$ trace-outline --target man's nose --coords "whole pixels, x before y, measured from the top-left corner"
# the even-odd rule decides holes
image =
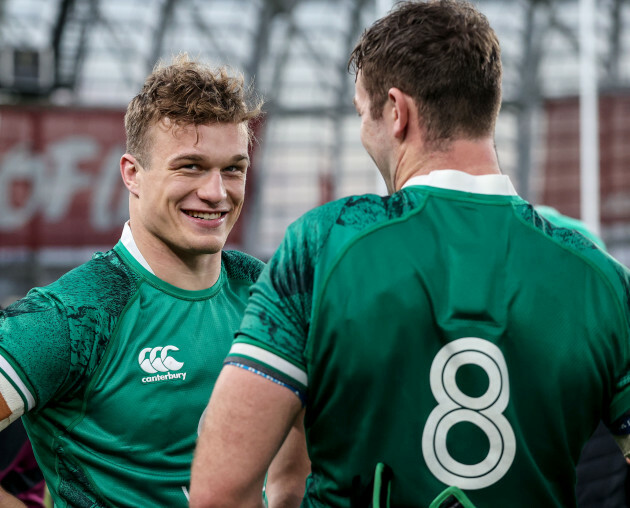
[[[197,192],[200,199],[210,202],[218,202],[226,198],[227,195],[221,172],[217,170],[210,171],[203,177]]]

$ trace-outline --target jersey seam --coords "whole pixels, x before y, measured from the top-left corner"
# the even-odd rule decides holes
[[[104,350],[97,366],[91,375],[89,380],[86,385],[79,415],[69,423],[66,429],[67,433],[75,427],[84,419],[89,399],[89,395],[92,391],[97,380],[104,367],[103,367],[105,360],[113,347],[113,344],[119,340],[118,332],[124,317],[130,307],[138,298],[142,285],[146,283],[145,279],[141,278],[134,282],[136,289],[133,295],[125,305],[117,317],[115,326],[108,332],[109,338],[107,345]],[[126,264],[126,259],[121,257],[117,251],[116,253],[124,264]]]
[[[136,267],[141,266],[138,261],[127,255],[117,244],[113,250],[121,259],[123,263],[129,267],[142,281],[160,292],[179,300],[190,301],[201,301],[215,296],[219,293],[226,282],[227,274],[223,261],[221,261],[221,268],[219,277],[215,283],[211,287],[197,291],[193,290],[187,290],[170,284],[157,276],[146,271],[143,266],[141,271]],[[202,295],[186,295],[185,292],[202,292]]]
[[[422,212],[426,206],[431,195],[430,193],[425,193],[419,205],[411,210],[398,217],[381,222],[368,227],[358,233],[347,242],[336,255],[324,276],[320,291],[318,291],[317,296],[313,301],[309,328],[304,351],[305,359],[311,360],[313,343],[312,339],[317,330],[318,324],[313,318],[317,313],[321,304],[322,295],[324,294],[332,274],[349,249],[355,245],[358,241],[379,230],[394,224],[406,221],[410,218]],[[306,366],[308,367],[308,361]]]
[[[551,241],[555,245],[580,260],[595,271],[608,289],[609,294],[614,302],[617,309],[617,316],[625,335],[624,348],[627,357],[630,338],[630,333],[627,326],[628,322],[627,315],[622,304],[617,297],[614,285],[604,271],[595,263],[579,251],[573,249],[537,228],[532,224],[524,219],[514,208],[517,204],[513,204],[513,211],[516,219],[529,229]],[[569,228],[556,228],[559,229],[571,229]]]
[[[427,186],[411,186],[404,189],[406,191],[411,190],[415,187],[419,190],[421,187],[426,194],[426,199],[435,195],[441,198],[456,201],[463,201],[480,203],[498,206],[513,206],[515,201],[522,203],[526,203],[520,196],[511,194],[507,195],[503,194],[482,194],[465,191],[435,187],[428,185]]]
[[[103,501],[107,501],[108,498],[97,485],[89,471],[83,467],[81,467],[81,471],[86,477],[95,493],[99,495]],[[55,453],[55,468],[58,481],[55,490],[58,495],[61,491],[62,473],[60,466],[61,461],[58,453]],[[63,434],[59,433],[53,437],[53,449],[57,449],[57,446],[63,449],[59,437]],[[67,508],[69,505],[67,499],[63,499]],[[84,493],[85,489],[80,491]],[[57,508],[55,504],[55,508]]]
[[[119,342],[120,337],[118,333],[125,316],[133,303],[138,299],[142,285],[146,282],[140,281],[133,296],[129,300],[123,308],[116,320],[116,324],[109,333],[110,338],[106,347],[102,354],[98,365],[90,376],[91,377],[86,386],[82,402],[80,414],[66,427],[67,432],[71,430],[84,420],[89,400],[89,395],[93,390],[103,369],[109,354],[114,347],[114,344]]]
[[[57,295],[53,298],[49,292],[44,288],[40,288],[39,291],[40,296],[52,304],[51,309],[56,309],[63,315],[63,319],[59,320],[63,323],[64,329],[64,333],[59,335],[69,338],[70,348],[72,348],[71,332],[67,311],[67,306],[61,295]],[[35,411],[41,410],[44,405],[40,399],[39,394],[20,365],[20,371],[27,379],[27,383],[31,388],[36,401],[35,407]],[[55,398],[61,388],[66,387],[67,383],[73,381],[70,377],[70,369],[65,374],[63,379],[55,389],[50,400]],[[70,351],[70,357],[67,363],[68,365],[72,365],[71,358],[72,354]],[[15,360],[12,356],[11,358],[15,363]]]

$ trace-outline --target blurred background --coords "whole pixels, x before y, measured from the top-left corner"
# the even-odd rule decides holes
[[[228,244],[266,260],[278,245],[288,224],[311,207],[342,196],[367,192],[386,193],[376,169],[359,142],[359,120],[352,105],[354,80],[347,70],[347,58],[361,32],[394,5],[388,0],[0,0],[0,305],[23,294],[31,287],[49,283],[62,273],[88,259],[95,250],[108,250],[118,239],[127,214],[127,195],[120,178],[117,162],[124,151],[123,111],[155,64],[183,51],[214,64],[227,64],[242,71],[266,100],[266,117],[258,127],[243,214]],[[580,197],[580,94],[583,89],[583,34],[578,0],[481,0],[473,2],[486,14],[501,40],[504,71],[504,100],[495,139],[503,171],[511,176],[520,194],[534,203],[549,205],[577,219],[583,212]],[[627,265],[630,260],[630,93],[630,3],[626,0],[592,0],[592,68],[587,74],[598,87],[595,116],[585,124],[594,127],[599,170],[596,185],[584,185],[596,207],[595,224],[612,254]]]

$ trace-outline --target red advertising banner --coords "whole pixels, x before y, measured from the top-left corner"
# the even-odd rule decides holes
[[[601,220],[603,226],[622,223],[630,223],[630,144],[630,95],[626,93],[601,93],[599,101],[600,186]],[[564,214],[580,218],[580,153],[579,100],[576,96],[571,98],[551,99],[545,102],[547,121],[546,154],[544,166],[544,186],[542,196],[542,203],[555,207]]]
[[[120,236],[122,226],[128,215],[128,196],[119,172],[119,159],[124,152],[125,136],[123,122],[124,110],[90,110],[57,108],[35,109],[3,106],[0,110],[0,247],[24,246],[35,249],[43,247],[69,247],[91,245],[113,245]]]
[[[124,110],[63,108],[37,108],[10,106],[0,106],[0,247],[26,247],[32,249],[50,247],[113,246],[120,236],[123,224],[128,219],[128,193],[122,182],[119,169],[119,160],[125,149]],[[238,248],[241,243],[243,216],[229,238],[229,246]],[[253,182],[251,171],[248,177],[248,187],[250,191]]]

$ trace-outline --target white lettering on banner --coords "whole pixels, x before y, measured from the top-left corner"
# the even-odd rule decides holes
[[[123,186],[120,171],[118,169],[121,156],[123,152],[118,150],[111,150],[104,160],[98,183],[98,191],[92,193],[92,205],[90,211],[90,220],[93,227],[97,230],[106,230],[122,224],[128,215],[128,195],[127,191],[120,193],[123,198],[119,198],[116,205],[112,207],[112,202]]]
[[[5,153],[0,163],[0,231],[10,231],[19,229],[29,223],[39,212],[46,223],[60,222],[68,213],[76,195],[87,190],[91,193],[89,201],[90,209],[86,211],[90,225],[95,231],[103,231],[120,226],[127,217],[128,197],[127,192],[119,192],[122,185],[118,164],[119,157],[124,151],[124,147],[120,146],[113,147],[100,162],[99,172],[93,173],[80,170],[81,163],[93,162],[100,150],[97,140],[86,136],[69,136],[61,140],[47,144],[45,154],[34,154],[28,149],[26,144],[17,144]],[[32,190],[27,198],[23,203],[15,204],[11,196],[14,182],[27,182]]]
[[[44,162],[39,158],[33,157],[25,145],[19,144],[6,154],[0,166],[0,230],[10,230],[17,229],[29,222],[43,201],[41,193],[44,188]],[[32,186],[32,191],[25,203],[17,207],[12,207],[12,187],[11,183],[16,180],[30,182]]]
[[[55,195],[56,199],[47,200],[44,204],[45,218],[52,223],[58,221],[67,214],[74,195],[82,190],[90,188],[91,180],[89,175],[80,171],[79,162],[93,159],[97,152],[96,143],[92,139],[72,136],[60,142],[49,145],[48,151],[53,163],[54,170],[48,189],[51,197]]]

